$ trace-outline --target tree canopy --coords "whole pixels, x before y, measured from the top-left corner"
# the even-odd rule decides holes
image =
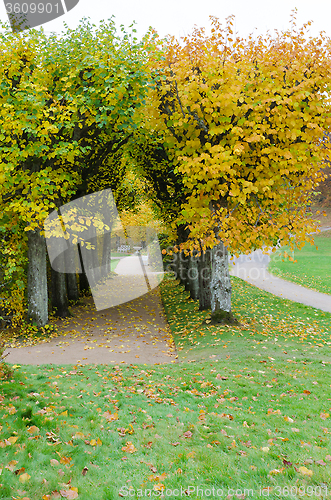
[[[293,13],[291,29],[263,36],[243,38],[233,35],[233,17],[228,18],[224,28],[216,17],[211,17],[211,35],[206,35],[203,29],[196,28],[191,35],[178,40],[172,37],[166,43],[164,59],[157,61],[153,68],[157,81],[149,96],[149,107],[146,113],[150,118],[150,127],[173,153],[174,172],[181,175],[185,197],[174,224],[185,224],[189,230],[189,238],[181,244],[181,249],[199,249],[199,242],[203,242],[203,248],[212,247],[220,240],[236,254],[265,246],[273,246],[277,240],[301,247],[306,240],[313,241],[307,234],[317,228],[306,215],[306,207],[310,200],[312,191],[323,179],[321,165],[329,150],[321,146],[324,132],[329,130],[331,122],[330,96],[330,40],[322,33],[316,38],[307,37],[308,24],[298,29]]]

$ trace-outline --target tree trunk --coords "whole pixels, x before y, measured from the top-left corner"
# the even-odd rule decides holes
[[[227,248],[221,242],[212,249],[211,258],[212,256],[211,277],[211,281],[210,285],[211,293],[211,306],[212,312],[221,311],[231,312],[231,282],[229,273],[228,254]]]
[[[211,250],[206,248],[206,251],[201,253],[200,257],[198,259],[198,269],[199,291],[199,310],[205,310],[211,308],[211,290],[210,286],[211,280]]]
[[[75,248],[71,245],[69,245],[67,250],[65,253],[65,262],[66,276],[67,294],[68,300],[73,301],[79,301],[79,292],[78,285],[77,274],[80,270],[78,253]]]
[[[56,311],[56,316],[64,318],[70,316],[68,308],[68,304],[66,284],[66,274],[58,272],[52,269],[52,278],[51,291],[52,309]]]
[[[82,271],[79,275],[79,289],[80,293],[91,295],[91,291],[89,281],[86,275],[85,270],[84,263],[82,257],[81,249],[80,245],[77,246],[78,250],[81,267],[81,271]]]
[[[196,251],[195,253],[194,251],[193,256],[189,256],[188,269],[187,275],[188,279],[190,295],[193,300],[198,300],[199,296],[199,279],[198,262],[198,258],[196,255]]]
[[[185,290],[187,291],[189,290],[188,275],[187,277],[188,269],[188,256],[185,256],[183,251],[182,251],[178,253],[179,263],[179,276],[181,283],[185,286]]]
[[[69,302],[70,301],[78,301],[79,299],[79,291],[78,286],[77,277],[76,273],[69,273],[67,274],[66,274],[67,294]]]
[[[46,250],[45,239],[40,233],[39,228],[32,231],[28,231],[28,264],[27,283],[28,305],[28,319],[39,328],[45,326],[48,321],[48,304],[47,281],[47,273]]]
[[[102,266],[103,270],[107,276],[110,273],[111,269],[111,234],[112,233],[108,232],[103,235],[102,242],[103,242],[102,249]]]

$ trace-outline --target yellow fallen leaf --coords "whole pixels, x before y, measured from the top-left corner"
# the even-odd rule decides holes
[[[75,439],[85,439],[85,435],[81,432],[76,432],[74,436],[72,437]]]
[[[14,471],[15,468],[18,462],[19,461],[13,460],[9,462],[5,467],[5,469],[7,469],[11,471]]]
[[[128,452],[129,453],[133,453],[137,451],[137,450],[133,444],[132,442],[128,441],[125,446],[122,447],[122,451]]]
[[[314,471],[310,470],[304,466],[302,466],[298,468],[297,471],[304,475],[306,475],[310,477],[312,477],[313,473],[313,472]]]
[[[68,411],[66,410],[64,411],[58,415],[62,416],[67,416],[68,415]]]
[[[90,442],[91,447],[92,446],[96,446],[97,445],[97,441],[94,439],[93,438]]]
[[[9,444],[13,444],[18,440],[18,436],[12,436],[7,439],[4,441],[11,443]]]
[[[61,458],[60,461],[61,464],[69,464],[71,462],[72,458],[70,457],[65,457],[65,456]]]
[[[78,498],[78,492],[77,488],[71,488],[68,490],[60,490],[60,493],[62,497],[69,499],[74,499]]]
[[[102,442],[99,437],[97,440],[97,445],[100,446],[102,445]]]
[[[160,483],[159,483],[152,488],[156,491],[163,491],[165,488],[164,484]]]
[[[109,411],[105,411],[107,412],[104,412],[102,416],[108,420],[106,421],[114,421],[118,420],[118,413],[113,413],[113,414]]]
[[[23,483],[29,480],[31,477],[28,473],[24,473],[19,476],[19,480],[22,484]]]
[[[40,429],[36,426],[34,425],[30,427],[27,429],[27,433],[28,432],[32,434],[40,433],[39,432]]]
[[[282,468],[280,469],[274,469],[268,473],[271,475],[274,475],[282,473],[285,469],[286,468]]]
[[[270,448],[268,447],[263,447],[260,449],[264,452],[268,452]]]

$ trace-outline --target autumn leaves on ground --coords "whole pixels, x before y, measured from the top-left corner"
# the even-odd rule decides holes
[[[177,489],[190,498],[199,498],[196,487],[205,492],[213,488],[222,498],[249,498],[253,493],[279,499],[281,488],[295,488],[311,498],[328,498],[326,490],[331,471],[330,436],[331,407],[330,388],[331,337],[330,314],[275,297],[233,277],[233,310],[240,322],[239,327],[211,326],[208,311],[199,312],[198,303],[190,300],[179,282],[167,276],[160,286],[165,310],[178,349],[179,363],[170,365],[116,365],[16,366],[10,379],[1,384],[1,452],[0,499],[30,499],[75,498],[99,500],[144,496],[160,494],[175,499]]]

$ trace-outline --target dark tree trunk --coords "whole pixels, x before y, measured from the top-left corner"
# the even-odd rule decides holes
[[[77,275],[74,273],[68,273],[67,275],[66,273],[66,278],[67,292],[68,300],[73,301],[78,301],[79,299],[79,292],[77,279]]]
[[[78,253],[72,245],[68,245],[68,249],[65,253],[65,262],[66,276],[67,294],[68,300],[73,301],[79,301],[79,291],[78,286],[77,273],[80,271],[78,257]]]
[[[231,312],[231,281],[229,273],[228,254],[227,249],[221,241],[218,245],[213,248],[211,253],[212,259],[211,281],[210,285],[211,291],[211,306],[212,312],[221,311]]]
[[[199,280],[198,275],[199,277],[198,266],[198,258],[196,255],[196,251],[195,253],[194,251],[193,256],[189,255],[188,270],[187,275],[188,279],[190,295],[193,300],[198,300],[199,296]]]
[[[85,273],[86,272],[79,274],[79,290],[81,294],[86,294],[91,295],[91,290],[90,288],[88,279]]]
[[[80,249],[82,258],[83,266],[85,270],[86,275],[87,275],[90,287],[94,287],[99,280],[101,276],[100,267],[100,263],[98,257],[98,243],[96,234],[95,230],[95,236],[93,236],[84,242],[84,246],[80,245]],[[93,249],[88,249],[85,244],[89,242],[93,245]],[[90,232],[94,229],[90,228]]]
[[[41,235],[39,228],[32,231],[28,231],[28,264],[27,283],[28,305],[28,319],[38,327],[42,327],[46,325],[48,321],[48,304],[47,281],[47,272],[46,249],[44,236]]]
[[[205,252],[201,252],[201,254],[198,260],[198,268],[199,290],[199,310],[211,309],[211,290],[210,286],[211,282],[211,251],[208,247]]]
[[[89,281],[86,275],[85,270],[84,263],[82,259],[82,255],[80,245],[78,245],[78,250],[80,261],[81,267],[81,271],[82,271],[79,275],[79,290],[81,294],[86,294],[90,295],[91,291]]]
[[[185,256],[183,251],[182,251],[178,253],[179,261],[179,276],[181,283],[185,286],[185,290],[189,290],[188,275],[187,277],[188,269],[188,256]]]
[[[64,318],[70,316],[68,308],[68,302],[66,284],[66,274],[58,272],[53,269],[52,270],[51,298],[52,308],[55,312],[56,316]]]
[[[188,257],[184,255],[183,251],[180,251],[175,254],[176,256],[175,266],[176,278],[180,280],[181,283],[185,285],[185,289],[188,289],[187,280],[187,271],[188,263],[187,261]],[[186,226],[182,224],[177,227],[177,239],[176,243],[178,246],[186,241],[188,236],[189,232],[185,227]]]

